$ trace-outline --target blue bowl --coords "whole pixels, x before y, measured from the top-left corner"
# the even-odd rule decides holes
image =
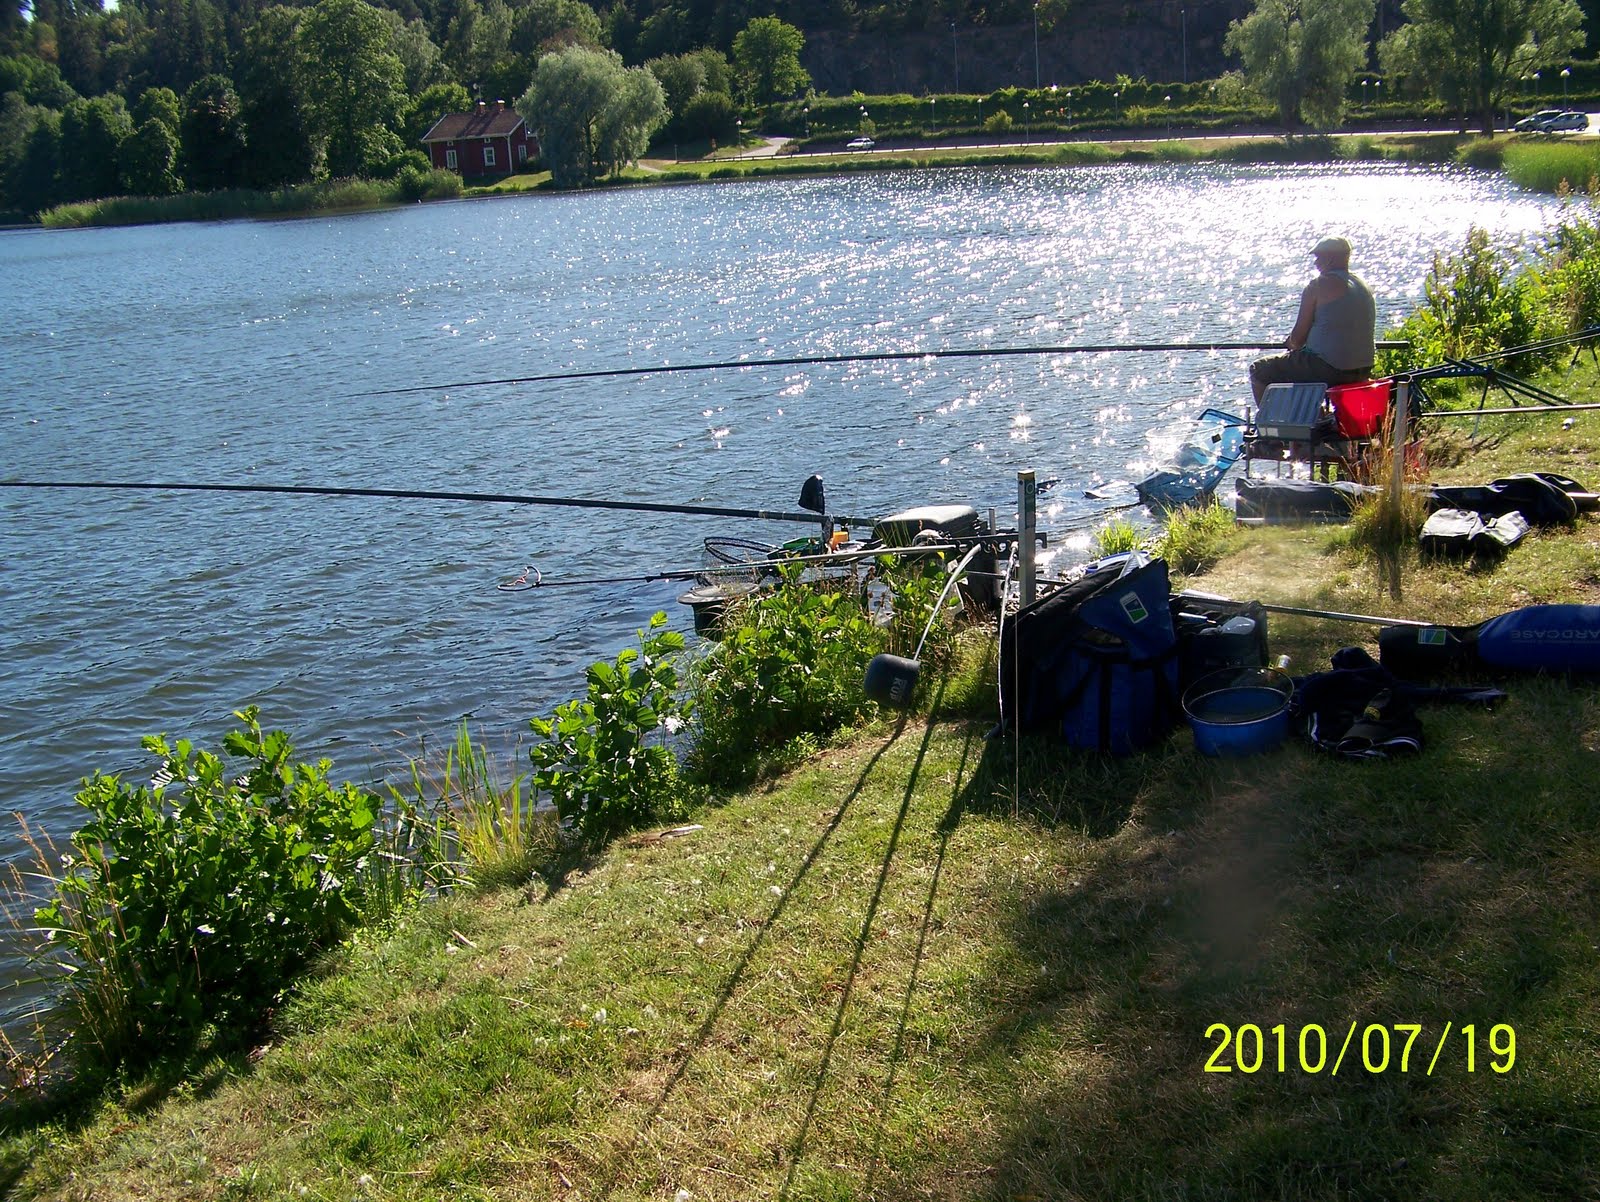
[[[1185,691],[1182,701],[1199,751],[1208,756],[1235,756],[1259,754],[1280,746],[1289,731],[1288,706],[1294,690],[1293,681],[1286,673],[1271,668],[1228,668],[1204,676]]]

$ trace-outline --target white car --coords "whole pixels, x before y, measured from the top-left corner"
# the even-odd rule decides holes
[[[873,149],[875,142],[871,137],[860,136],[852,140],[848,144],[848,149],[852,151],[865,151]]]

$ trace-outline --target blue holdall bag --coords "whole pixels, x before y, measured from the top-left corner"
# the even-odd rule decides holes
[[[1018,611],[1002,636],[1000,698],[1003,725],[1021,731],[1053,731],[1073,746],[1122,756],[1152,744],[1169,734],[1182,716],[1177,687],[1179,665],[1178,642],[1170,610],[1170,587],[1166,562],[1134,554],[1093,565],[1081,579],[1059,588]]]

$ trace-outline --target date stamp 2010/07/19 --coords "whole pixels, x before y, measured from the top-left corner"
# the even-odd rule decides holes
[[[1424,1026],[1416,1023],[1365,1024],[1353,1019],[1346,1030],[1330,1036],[1322,1024],[1305,1024],[1294,1030],[1281,1023],[1265,1029],[1254,1023],[1231,1025],[1218,1022],[1206,1027],[1205,1038],[1216,1043],[1202,1070],[1208,1073],[1300,1072],[1310,1075],[1357,1070],[1372,1074],[1422,1072],[1429,1077],[1450,1063],[1463,1062],[1467,1073],[1479,1072],[1481,1043],[1483,1065],[1499,1075],[1510,1072],[1516,1061],[1516,1032],[1510,1024],[1498,1023],[1486,1027],[1446,1022],[1437,1039],[1423,1039]]]

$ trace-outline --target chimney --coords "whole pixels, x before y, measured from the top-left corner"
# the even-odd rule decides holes
[[[495,101],[495,111],[499,112],[504,110],[505,104],[502,98]]]

